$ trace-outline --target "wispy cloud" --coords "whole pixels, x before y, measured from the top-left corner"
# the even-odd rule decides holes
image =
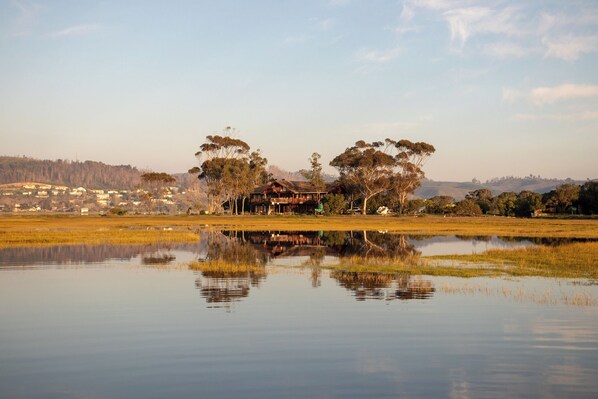
[[[415,15],[415,11],[413,5],[412,7],[407,1],[403,6],[402,11],[399,18],[399,25],[395,28],[395,32],[400,34],[417,30],[415,26],[412,22]]]
[[[598,52],[598,10],[594,7],[571,7],[565,11],[555,12],[550,4],[540,5],[540,10],[532,9],[531,3],[481,0],[405,0],[395,32],[402,33],[416,30],[417,23],[423,21],[416,16],[425,12],[446,23],[451,43],[451,50],[461,52],[466,48],[468,43],[478,36],[486,36],[485,40],[494,40],[495,44],[484,44],[472,48],[480,49],[487,55],[498,58],[516,58],[531,54],[571,61],[577,60],[584,54]],[[517,37],[518,44],[514,44],[510,39]]]
[[[524,99],[535,105],[540,105],[551,104],[562,101],[587,98],[598,97],[598,86],[594,85],[564,84],[559,86],[549,87],[538,87],[525,92],[508,88],[503,89],[503,100],[507,102],[515,102],[519,100]]]
[[[443,15],[448,23],[452,42],[457,42],[462,50],[469,38],[477,34],[502,34],[508,36],[521,35],[522,31],[517,24],[518,14],[518,9],[514,7],[507,7],[501,10],[496,10],[486,7],[466,7],[446,11]]]
[[[73,26],[60,30],[48,33],[48,37],[56,38],[87,35],[94,32],[99,29],[99,24],[86,24],[84,25],[79,25]]]
[[[543,43],[546,47],[545,56],[570,61],[575,61],[584,53],[589,53],[598,51],[598,35],[586,36],[567,35],[556,39],[543,38]]]
[[[357,52],[357,59],[362,62],[367,63],[371,63],[382,64],[387,63],[399,57],[401,50],[398,46],[390,49],[378,51],[374,50],[366,50],[362,49]]]

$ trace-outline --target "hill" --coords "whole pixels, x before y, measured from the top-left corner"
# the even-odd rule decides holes
[[[95,161],[43,160],[25,157],[0,156],[0,184],[35,182],[39,184],[46,184],[103,189],[129,189],[137,187],[140,183],[141,171],[129,165],[122,165],[114,166]],[[543,193],[553,190],[557,186],[564,183],[584,184],[584,181],[575,181],[571,179],[550,179],[531,175],[523,178],[511,176],[491,179],[483,183],[474,179],[470,182],[449,182],[426,180],[422,181],[422,186],[414,193],[419,198],[429,198],[440,195],[447,195],[459,200],[463,199],[468,192],[478,189],[485,188],[491,190],[494,195],[509,191],[517,193],[526,190]],[[301,181],[305,180],[299,171],[290,172],[271,164],[267,169],[273,178]],[[183,189],[187,189],[198,184],[196,177],[187,173],[180,173],[172,175],[177,179],[176,185]],[[323,178],[327,181],[334,181],[337,176],[326,174]]]
[[[570,179],[550,179],[537,176],[523,177],[525,178],[511,177],[494,178],[483,183],[478,181],[466,182],[442,182],[430,180],[423,180],[420,188],[416,190],[415,195],[421,198],[429,198],[440,195],[447,195],[459,200],[463,199],[468,192],[480,189],[488,189],[495,195],[505,192],[513,192],[518,193],[522,191],[530,191],[540,193],[545,193],[554,189],[559,185],[566,183],[582,185],[585,181],[577,181]]]
[[[129,189],[139,185],[141,172],[136,168],[129,165],[114,166],[94,161],[42,160],[26,157],[20,157],[0,156],[0,184],[23,182],[34,182],[75,187],[79,186],[102,189],[106,188],[119,189]]]

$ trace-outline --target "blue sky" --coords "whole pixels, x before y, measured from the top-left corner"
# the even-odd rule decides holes
[[[316,150],[326,163],[357,140],[407,139],[432,143],[438,150],[425,166],[427,177],[437,180],[483,180],[497,176],[538,174],[547,177],[598,178],[598,1],[369,0],[269,1],[46,1],[0,0],[0,131],[2,155],[26,155],[47,159],[91,159],[113,164],[129,164],[158,171],[181,172],[196,165],[195,152],[208,134],[217,133],[228,125],[237,128],[237,136],[262,151],[271,163],[292,171],[308,167],[307,158]]]

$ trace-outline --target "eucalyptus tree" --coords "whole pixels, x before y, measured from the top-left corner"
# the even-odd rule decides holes
[[[374,196],[390,189],[393,176],[393,169],[396,164],[395,158],[384,150],[384,142],[379,142],[367,143],[362,140],[356,142],[354,146],[348,148],[342,153],[336,156],[329,164],[338,169],[340,174],[340,180],[341,184],[346,182],[346,185],[351,187],[359,194],[363,201],[362,214],[366,215],[367,201]]]
[[[393,186],[392,190],[397,194],[399,205],[399,213],[402,214],[408,197],[421,185],[421,180],[426,176],[422,168],[425,162],[435,151],[434,145],[423,142],[413,142],[404,139],[396,142],[390,139],[386,139],[387,145],[393,145],[397,153],[395,157],[397,164],[394,169]]]
[[[425,161],[436,149],[428,143],[420,142],[414,143],[408,140],[402,140],[396,141],[388,138],[383,142],[379,141],[370,143],[360,140],[333,159],[330,165],[338,169],[340,174],[340,182],[347,187],[351,187],[354,192],[358,193],[363,201],[362,208],[362,214],[366,214],[368,200],[381,193],[392,191],[397,196],[401,213],[409,195],[420,185],[421,179],[425,176],[422,168]]]
[[[260,155],[259,150],[255,152],[250,152],[250,146],[243,140],[231,136],[236,133],[234,128],[228,127],[224,129],[223,135],[210,135],[206,137],[206,142],[200,146],[200,151],[194,153],[200,165],[190,169],[189,173],[197,175],[198,179],[205,181],[207,187],[208,205],[210,213],[218,210],[225,201],[229,201],[229,208],[232,212],[239,213],[235,202],[242,197],[244,204],[244,199],[265,174],[265,167],[267,160]]]

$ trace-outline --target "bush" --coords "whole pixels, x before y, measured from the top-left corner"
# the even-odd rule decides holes
[[[455,214],[461,216],[478,216],[482,215],[482,211],[479,205],[475,201],[468,199],[464,199],[456,204],[454,211]]]
[[[333,214],[341,214],[348,204],[343,195],[339,194],[326,194],[323,199],[323,203],[324,213],[328,215]]]
[[[112,208],[107,212],[111,215],[120,216],[126,215],[127,214],[127,210],[121,208],[115,207],[113,208]]]

